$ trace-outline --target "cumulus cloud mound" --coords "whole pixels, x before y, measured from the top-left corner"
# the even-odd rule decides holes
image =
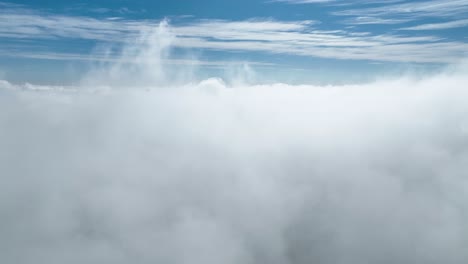
[[[468,263],[468,228],[468,107],[467,70],[462,69],[417,80],[404,78],[359,85],[324,86],[276,84],[270,85],[228,85],[216,78],[179,86],[161,84],[150,89],[112,89],[96,89],[89,80],[80,87],[53,87],[0,83],[0,263],[233,263],[331,263]]]

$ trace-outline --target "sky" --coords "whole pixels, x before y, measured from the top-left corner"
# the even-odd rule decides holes
[[[262,80],[309,82],[344,82],[342,76],[346,74],[346,81],[365,81],[382,74],[400,74],[405,71],[425,72],[462,61],[468,55],[468,0],[443,1],[439,0],[406,1],[402,0],[356,0],[350,1],[328,0],[302,0],[178,1],[141,1],[108,0],[86,1],[20,1],[0,2],[0,77],[10,81],[64,84],[77,82],[94,64],[112,60],[119,55],[118,49],[145,32],[157,27],[161,21],[167,21],[175,39],[171,44],[171,54],[163,62],[170,66],[197,65],[202,76],[220,75],[229,68],[248,66],[258,72]]]
[[[266,264],[468,264],[468,83],[467,38],[468,0],[441,1],[369,0],[159,1],[32,1],[0,2],[0,264],[131,264]]]

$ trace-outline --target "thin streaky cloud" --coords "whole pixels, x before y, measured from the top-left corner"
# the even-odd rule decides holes
[[[311,4],[326,3],[330,3],[334,6],[345,6],[358,5],[379,4],[383,4],[398,3],[403,1],[405,0],[367,0],[355,1],[351,3],[342,2],[335,0],[269,0],[271,1],[267,1],[267,3],[277,3],[298,4]]]
[[[267,3],[279,3],[296,4],[310,4],[325,3],[336,2],[336,0],[270,0],[272,1],[267,1]]]
[[[407,2],[395,4],[391,4],[368,8],[350,9],[332,12],[332,14],[342,16],[375,16],[379,17],[386,16],[399,16],[422,17],[451,17],[455,15],[466,15],[468,11],[468,0],[454,0],[450,1],[442,0],[430,0],[432,1],[411,2]]]
[[[411,19],[400,19],[384,18],[376,17],[362,16],[358,16],[360,17],[355,17],[344,21],[343,23],[345,24],[354,25],[365,25],[378,24],[382,25],[386,24],[388,25],[405,23],[411,21]]]
[[[114,57],[104,54],[91,54],[69,53],[63,53],[45,52],[41,53],[35,52],[21,52],[15,51],[15,53],[0,53],[0,56],[9,57],[19,57],[23,58],[47,60],[66,61],[81,61],[104,62],[115,62],[133,64],[140,63],[129,59]],[[185,66],[195,65],[211,67],[222,67],[232,65],[243,65],[245,64],[255,66],[275,66],[275,63],[252,61],[242,61],[226,60],[222,61],[214,60],[182,59],[161,59],[161,64],[164,65],[187,65]]]
[[[468,52],[468,43],[458,40],[448,39],[432,34],[417,36],[405,34],[395,34],[396,30],[385,33],[378,33],[356,28],[345,28],[337,30],[321,30],[321,22],[313,20],[280,20],[260,18],[252,18],[244,20],[196,19],[172,25],[168,30],[177,37],[172,44],[176,47],[191,49],[211,50],[228,52],[232,51],[249,53],[256,52],[275,54],[283,54],[307,57],[349,60],[395,61],[400,62],[425,62],[444,63],[456,60]],[[58,15],[25,9],[7,8],[0,11],[0,37],[12,42],[44,40],[57,43],[79,39],[91,40],[97,43],[120,44],[132,41],[143,32],[150,32],[156,28],[160,21],[156,20],[130,20],[123,18],[115,18],[99,19],[90,17]],[[397,24],[409,21],[409,19],[369,16],[352,17],[346,22],[350,25],[381,24]],[[441,25],[437,27],[459,26],[466,21]],[[55,59],[58,55],[41,57]],[[460,5],[463,1],[455,1]],[[42,49],[40,54],[45,54]],[[433,7],[427,8],[433,11]]]
[[[173,25],[170,29],[177,37],[173,44],[176,47],[226,51],[259,52],[277,54],[287,54],[299,56],[339,59],[418,62],[447,62],[458,58],[460,53],[468,50],[468,44],[446,41],[434,36],[425,36],[415,37],[400,35],[380,35],[358,34],[361,32],[320,30],[314,27],[320,24],[315,21],[306,20],[300,21],[285,21],[253,19],[240,21],[218,20],[209,20],[205,19],[179,25]],[[101,20],[84,17],[75,17],[48,15],[33,13],[23,14],[13,13],[2,15],[0,19],[0,36],[11,39],[50,39],[56,41],[67,39],[87,39],[102,42],[128,42],[141,32],[148,32],[155,28],[158,21],[134,21],[122,19],[109,19]],[[406,55],[414,51],[412,56]]]
[[[466,27],[468,26],[468,19],[460,19],[462,20],[449,21],[451,22],[436,23],[424,24],[411,27],[402,28],[402,30],[439,30],[455,28]]]

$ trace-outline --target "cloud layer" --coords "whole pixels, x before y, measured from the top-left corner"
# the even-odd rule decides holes
[[[125,90],[97,91],[91,87],[70,88],[17,86],[4,82],[0,83],[0,173],[0,233],[1,263],[317,263],[467,263],[467,176],[468,164],[468,93],[463,84],[468,82],[465,71],[415,81],[410,79],[383,81],[365,85],[328,87],[294,86],[283,84],[227,87],[220,79],[210,79],[197,84],[174,88],[155,87],[150,90]]]

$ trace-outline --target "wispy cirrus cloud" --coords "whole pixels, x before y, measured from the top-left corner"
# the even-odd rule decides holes
[[[269,0],[271,1],[267,1],[267,3],[279,3],[296,4],[310,4],[325,3],[336,2],[336,0]]]
[[[267,3],[277,3],[298,4],[315,4],[328,3],[333,6],[349,6],[362,5],[383,4],[387,4],[403,2],[406,0],[357,0],[345,2],[336,0],[269,0],[271,1],[267,1]]]
[[[402,30],[439,30],[455,28],[466,27],[468,26],[468,19],[459,19],[461,20],[448,21],[450,22],[436,23],[424,24],[410,27],[402,28]]]
[[[134,64],[137,62],[130,60],[125,60],[125,58],[118,58],[110,56],[107,54],[95,54],[97,53],[89,54],[66,53],[48,52],[21,52],[15,51],[14,53],[8,52],[0,53],[0,56],[10,57],[51,60],[60,61],[83,61],[98,62],[121,63]],[[211,60],[189,59],[178,59],[173,58],[169,59],[161,59],[161,65],[189,65],[209,67],[218,68],[216,67],[222,68],[228,66],[248,65],[269,67],[270,66],[275,66],[275,64],[266,62],[250,61],[245,60],[241,61],[229,60]]]
[[[399,24],[411,21],[411,19],[405,18],[407,19],[399,18],[401,19],[395,18],[383,18],[368,16],[357,16],[359,17],[355,17],[345,20],[344,23],[350,25],[361,25],[380,24],[378,25],[387,24],[389,25],[394,24]]]
[[[433,35],[415,36],[392,33],[379,34],[354,30],[323,30],[319,21],[306,20],[286,21],[259,18],[237,21],[228,20],[198,19],[191,19],[182,23],[174,23],[169,30],[177,37],[172,44],[176,47],[192,49],[246,52],[258,52],[274,54],[286,54],[298,56],[350,60],[363,60],[409,62],[451,62],[457,60],[468,52],[468,43],[441,38]],[[156,20],[130,20],[119,18],[109,18],[99,19],[80,16],[69,16],[52,14],[16,8],[4,8],[0,13],[0,37],[11,42],[26,40],[33,42],[39,39],[43,39],[57,43],[72,39],[83,39],[93,41],[97,43],[121,43],[130,41],[138,36],[142,32],[152,31],[160,21]],[[20,50],[17,54],[23,53],[25,57],[64,58],[59,54],[51,56],[52,50],[41,50],[40,54],[32,55],[30,48],[27,53]],[[396,21],[377,21],[371,17],[358,19],[353,23],[396,23]],[[62,52],[69,58],[73,59],[72,50]]]
[[[442,0],[432,0],[428,1],[407,1],[400,3],[383,4],[377,7],[361,8],[352,8],[333,12],[334,15],[347,16],[365,16],[384,17],[388,16],[397,17],[405,16],[416,17],[452,17],[458,15],[466,15],[468,11],[468,0],[454,0],[450,1]]]
[[[327,3],[329,7],[336,8],[332,11],[329,11],[332,16],[339,16],[350,17],[340,22],[349,25],[391,25],[402,24],[427,18],[450,18],[455,17],[459,19],[467,18],[468,10],[468,0],[456,0],[452,1],[434,0],[415,1],[401,0],[359,0],[343,2],[332,0],[271,0],[270,3],[305,4],[323,4]],[[419,26],[403,28],[410,30],[420,30],[443,29],[461,27],[465,25],[464,20],[457,20],[444,23],[436,24],[426,24]]]
[[[450,22],[438,24],[428,24],[426,19],[430,18],[435,19],[445,19],[449,18],[457,20],[468,18],[468,0],[455,0],[451,1],[435,0],[413,1],[402,0],[390,1],[359,1],[345,4],[341,4],[341,9],[332,11],[331,14],[340,17],[349,17],[342,22],[349,25],[392,25],[403,24],[409,22],[419,23],[424,25],[418,26],[394,28],[394,30],[398,30],[402,29],[409,30],[433,30],[460,27],[464,25],[464,22]],[[372,4],[371,8],[364,4]]]
[[[0,37],[13,38],[33,38],[46,39],[69,38],[76,38],[107,41],[117,40],[116,37],[120,38],[124,35],[131,38],[130,34],[146,28],[150,26],[152,22],[144,21],[133,21],[118,19],[98,19],[87,17],[71,16],[47,14],[36,12],[29,10],[25,11],[21,10],[6,10],[0,11]]]

